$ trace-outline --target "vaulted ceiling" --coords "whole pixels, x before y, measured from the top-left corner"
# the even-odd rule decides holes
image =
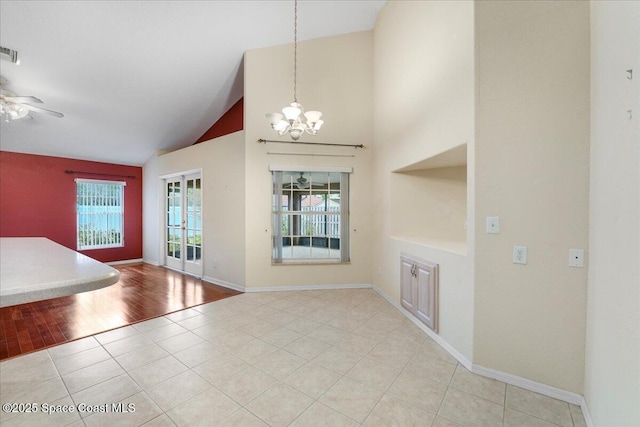
[[[232,1],[1,1],[0,5],[0,45],[19,51],[21,65],[0,60],[0,74],[9,82],[4,89],[20,95],[33,95],[44,101],[41,107],[65,113],[62,119],[32,112],[33,118],[0,123],[0,150],[136,165],[141,165],[159,150],[172,150],[192,144],[243,95],[242,60],[244,50],[293,42],[293,1]],[[298,6],[298,32],[301,40],[371,29],[385,0],[300,0]]]

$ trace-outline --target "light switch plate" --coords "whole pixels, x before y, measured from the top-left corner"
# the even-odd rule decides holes
[[[514,246],[513,249],[513,263],[520,264],[527,264],[527,247],[525,246]]]
[[[491,234],[498,234],[499,232],[499,217],[486,217],[486,233]]]

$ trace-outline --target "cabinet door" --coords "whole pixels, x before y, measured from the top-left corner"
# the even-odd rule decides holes
[[[416,263],[416,267],[417,277],[416,281],[417,293],[414,303],[416,316],[426,325],[431,329],[437,332],[437,270],[432,266],[420,263]]]
[[[412,313],[415,313],[414,304],[415,300],[414,289],[414,279],[412,275],[412,270],[414,266],[414,262],[409,262],[403,259],[401,261],[401,305],[407,310]]]

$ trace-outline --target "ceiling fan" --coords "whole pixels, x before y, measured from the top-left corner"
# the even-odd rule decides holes
[[[298,188],[299,189],[307,189],[310,187],[310,183],[309,183],[307,178],[304,177],[304,172],[300,172],[300,176],[295,179],[291,179],[294,177],[288,178],[286,179],[284,185],[283,183],[283,188],[290,189]]]
[[[27,117],[32,118],[29,113],[34,112],[46,114],[61,118],[65,116],[61,113],[32,105],[30,104],[39,104],[43,103],[41,100],[33,96],[18,96],[4,89],[0,89],[0,117],[3,117],[5,122],[11,120],[15,120]],[[0,82],[0,86],[3,87],[7,84],[7,80],[1,77]]]
[[[299,176],[296,180],[296,186],[300,189],[309,188],[309,184],[307,179],[304,177],[304,173],[302,172],[300,172],[300,178]]]

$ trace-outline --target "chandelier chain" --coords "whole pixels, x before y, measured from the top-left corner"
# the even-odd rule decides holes
[[[323,114],[319,111],[311,110],[306,112],[297,99],[297,46],[298,36],[297,31],[298,5],[298,1],[294,0],[294,41],[293,46],[294,50],[293,61],[293,94],[294,102],[282,109],[282,113],[270,113],[266,114],[267,119],[271,122],[272,129],[280,135],[289,134],[292,140],[297,141],[304,132],[312,135],[316,135],[324,122],[321,118]]]
[[[297,102],[297,0],[294,0],[294,102],[298,103]]]

